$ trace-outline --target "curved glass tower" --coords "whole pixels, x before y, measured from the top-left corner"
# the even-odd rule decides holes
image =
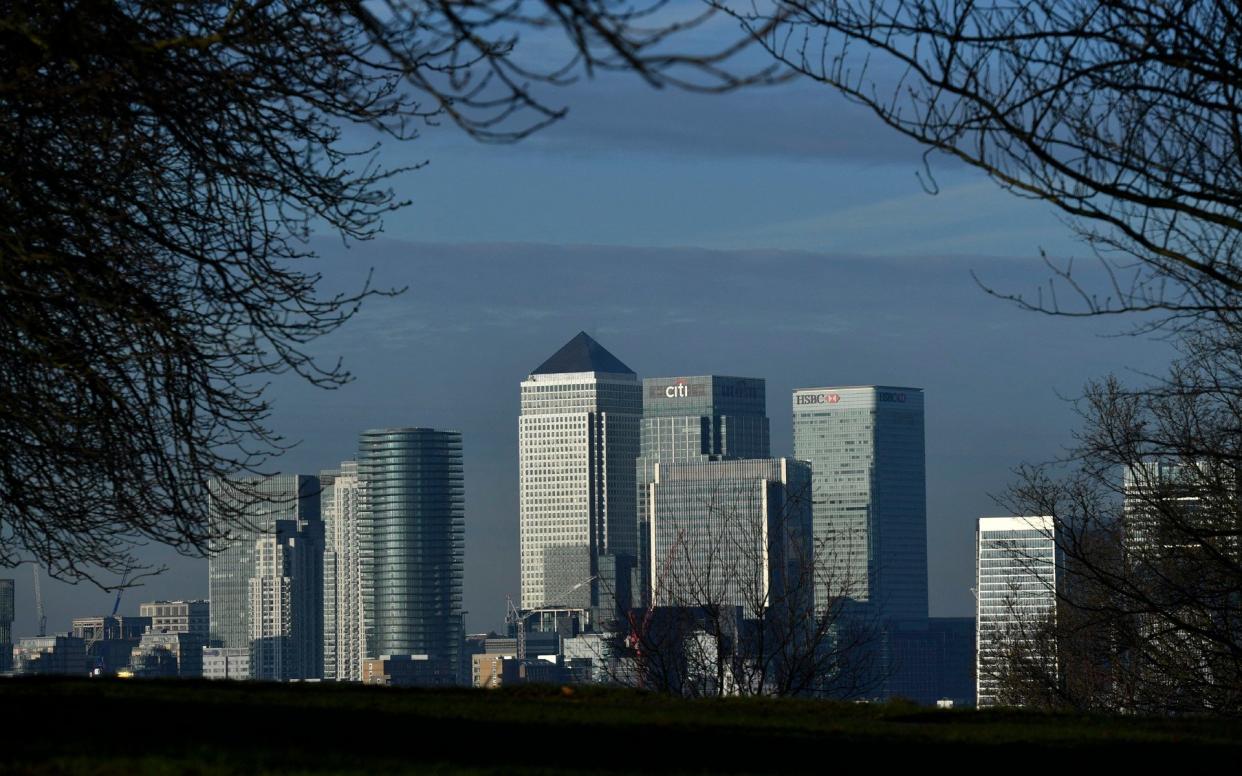
[[[424,655],[439,664],[435,671],[447,681],[455,681],[461,644],[461,603],[464,539],[462,442],[460,433],[422,428],[368,430],[361,435],[357,466],[362,510],[366,516],[363,542],[370,579],[371,616],[367,617],[368,651],[371,655]]]

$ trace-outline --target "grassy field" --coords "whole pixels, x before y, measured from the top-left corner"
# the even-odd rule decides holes
[[[1092,762],[1108,769],[1170,767],[1184,773],[1220,760],[1232,771],[1242,752],[1242,723],[1217,720],[1172,720],[1046,715],[1018,712],[933,711],[898,705],[867,705],[806,701],[739,699],[691,702],[631,691],[530,687],[493,691],[425,691],[353,686],[234,683],[18,679],[0,681],[0,719],[3,728],[0,772],[43,773],[390,773],[394,772],[503,774],[802,773],[907,770],[921,772],[1057,772]]]

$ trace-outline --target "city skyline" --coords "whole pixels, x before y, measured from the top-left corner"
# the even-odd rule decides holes
[[[467,567],[465,591],[467,615],[466,630],[485,630],[498,627],[503,617],[503,597],[506,592],[516,593],[516,586],[496,585],[489,577],[495,578],[497,571],[504,576],[504,566],[512,562],[516,573],[516,563],[504,557],[503,549],[498,559],[500,564],[488,559],[488,546],[480,546],[478,534],[471,540],[470,533],[474,530],[489,536],[497,530],[506,531],[503,518],[499,526],[489,519],[486,508],[480,509],[479,503],[493,501],[505,488],[504,475],[516,479],[510,460],[502,460],[498,476],[490,479],[488,488],[483,493],[473,488],[467,495],[467,513],[475,515],[476,521],[467,526]],[[943,526],[943,516],[938,522],[935,500],[937,490],[944,482],[943,454],[937,450],[939,440],[936,429],[936,417],[933,413],[928,433],[929,481],[929,545],[930,583],[933,593],[932,614],[939,616],[968,614],[973,607],[968,599],[969,577],[962,583],[946,585],[944,552],[935,546],[964,546],[969,553],[972,515],[995,511],[983,488],[978,489],[974,497],[978,508],[953,513],[959,528],[952,532],[937,528],[938,523]],[[61,619],[66,626],[70,617],[91,611],[110,611],[113,594],[94,593],[82,587],[68,588],[50,580],[44,575],[43,580],[49,615],[49,628],[55,628]],[[146,587],[125,592],[126,600],[145,595],[148,590],[153,596],[185,598],[206,597],[207,591],[199,573],[205,575],[205,561],[189,561],[172,556],[170,560],[179,564],[172,573],[148,581]],[[788,454],[792,450],[787,401],[774,388],[768,392],[768,414],[772,418],[775,452]],[[14,628],[15,636],[33,634],[33,604],[27,575],[13,574],[17,579],[17,609]],[[763,374],[762,368],[735,368],[718,354],[686,358],[687,354],[672,352],[666,357],[682,368],[701,360],[723,364],[722,373],[750,372]],[[349,447],[317,452],[304,447],[295,450],[301,460],[314,462],[305,467],[312,471],[320,469],[324,464],[348,455]],[[739,350],[731,361],[735,364],[756,364],[756,352]],[[488,432],[480,432],[478,425],[444,423],[440,424],[473,427],[481,446],[493,446]],[[466,469],[480,466],[479,448],[467,448]],[[945,586],[958,601],[955,606],[937,602],[935,592],[939,588],[943,602]],[[998,486],[1003,483],[1009,466],[999,461],[993,481]],[[642,347],[633,354],[646,363],[652,363],[651,353]],[[1013,451],[1008,454],[1011,460],[1019,460],[1024,445],[1011,445]],[[785,379],[785,387],[824,381]],[[505,404],[501,396],[494,409],[483,408],[484,420]],[[957,560],[952,563],[958,568],[970,565],[961,561],[963,550],[955,551]],[[644,373],[677,374],[672,370],[642,369]],[[548,346],[524,345],[528,352]],[[356,438],[357,429],[350,429],[350,438]],[[1067,411],[1054,403],[1052,410]],[[954,480],[961,476],[959,472],[951,472]],[[453,412],[443,412],[444,416],[453,417]],[[424,422],[437,422],[431,418],[423,418]],[[850,369],[851,373],[869,371]],[[556,334],[563,342],[564,333]],[[63,588],[64,592],[57,594],[57,588]],[[479,574],[478,565],[485,567]],[[196,567],[204,570],[196,573]]]

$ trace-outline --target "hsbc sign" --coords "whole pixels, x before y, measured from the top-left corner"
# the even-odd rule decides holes
[[[817,394],[798,394],[796,397],[796,405],[835,404],[839,402],[840,398],[839,394],[833,393],[821,393]]]

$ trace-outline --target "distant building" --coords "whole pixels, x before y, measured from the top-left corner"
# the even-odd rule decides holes
[[[633,371],[585,333],[580,333],[530,373],[521,384],[521,414],[519,420],[519,523],[521,608],[526,611],[547,608],[606,611],[607,618],[616,605],[600,583],[601,576],[612,579],[628,577],[635,565],[638,548],[635,465],[639,452],[639,423],[642,412],[642,389]]]
[[[951,707],[969,707],[974,705],[976,692],[975,673],[975,620],[971,617],[951,618],[930,618],[926,629],[899,629],[889,635],[888,642],[892,651],[891,661],[892,675],[888,682],[889,696],[908,699],[930,707],[944,700],[951,701]]]
[[[320,518],[320,485],[317,476],[279,475],[246,482],[243,489],[216,481],[211,485],[212,517],[218,523],[232,513],[241,512],[245,524],[231,523],[229,537],[215,543],[209,559],[209,641],[214,647],[258,649],[252,670],[275,672],[269,678],[302,679],[319,677],[323,666],[322,560],[323,528]]]
[[[148,630],[131,652],[129,669],[134,676],[149,678],[197,678],[203,675],[203,639],[201,635],[179,632],[160,632]]]
[[[315,584],[315,575],[319,570],[323,549],[291,520],[278,520],[272,532],[259,535],[254,541],[254,569],[250,579],[251,671],[255,680],[284,681],[317,677],[322,669],[322,641],[315,638],[320,631],[307,626],[308,621],[322,626],[322,600],[317,594],[322,588]]]
[[[203,678],[217,680],[246,680],[251,678],[250,665],[250,648],[219,648],[207,647],[202,649]]]
[[[816,594],[817,602],[844,597],[871,605],[873,620],[896,621],[899,627],[924,627],[928,616],[924,415],[924,397],[922,389],[884,386],[854,386],[803,389],[792,392],[794,456],[812,466],[815,552],[827,570]]]
[[[56,675],[87,676],[87,666],[84,639],[66,635],[49,636],[21,638],[13,650],[13,672],[19,675]]]
[[[324,572],[324,680],[362,681],[362,661],[367,657],[367,611],[372,607],[370,585],[364,558],[368,551],[364,531],[368,526],[361,509],[359,480],[356,461],[344,461],[339,470],[326,470],[319,475],[322,484],[321,505],[325,535]]]
[[[0,579],[0,674],[6,673],[12,670],[13,651],[12,632],[12,623],[15,617],[15,581],[10,578]]]
[[[701,463],[657,464],[650,488],[651,537],[649,551],[653,573],[650,599],[655,607],[740,607],[747,618],[759,616],[757,608],[767,606],[773,597],[795,592],[799,580],[793,577],[806,571],[811,552],[811,468],[804,462],[782,458],[778,459],[716,461]],[[805,592],[809,611],[812,591],[808,582]]]
[[[364,660],[363,666],[363,683],[371,685],[417,687],[442,686],[457,684],[456,670],[458,666],[424,655],[382,655],[378,658]]]
[[[210,603],[206,600],[155,601],[139,604],[139,616],[150,618],[150,625],[153,631],[169,633],[185,633],[200,636],[205,640],[208,636],[210,627]]]
[[[111,676],[128,668],[132,651],[152,622],[149,617],[99,616],[76,618],[72,620],[70,635],[83,639],[89,672],[93,674]]]
[[[462,434],[426,428],[394,428],[365,431],[360,437],[357,470],[366,536],[365,551],[370,567],[365,580],[371,605],[366,607],[367,653],[391,656],[399,662],[402,655],[425,655],[437,672],[459,673],[463,637],[461,594],[463,578],[464,524]],[[404,664],[393,670],[406,671]]]
[[[517,661],[514,655],[479,653],[472,655],[472,686],[478,688],[493,689],[503,685],[504,673],[504,665],[506,661]]]
[[[562,661],[567,674],[567,679],[575,683],[606,683],[617,680],[618,661],[612,655],[603,634],[583,634],[576,637],[564,640],[562,644]]]
[[[1045,624],[1055,620],[1058,575],[1055,524],[1052,517],[987,517],[979,519],[976,538],[977,576],[977,647],[977,704],[982,708],[1003,702],[1002,678],[1015,658],[1035,662],[1033,668],[1053,674],[1057,671],[1055,646],[1041,642]]]
[[[649,544],[650,519],[649,486],[654,480],[656,464],[688,463],[730,459],[766,459],[770,457],[769,421],[766,415],[766,388],[764,379],[707,375],[703,376],[644,378],[643,383],[643,406],[640,430],[640,454],[636,466],[638,514],[640,546],[646,548]],[[638,583],[634,587],[645,595],[650,585],[649,553],[639,553]],[[635,605],[650,603],[641,599]]]

